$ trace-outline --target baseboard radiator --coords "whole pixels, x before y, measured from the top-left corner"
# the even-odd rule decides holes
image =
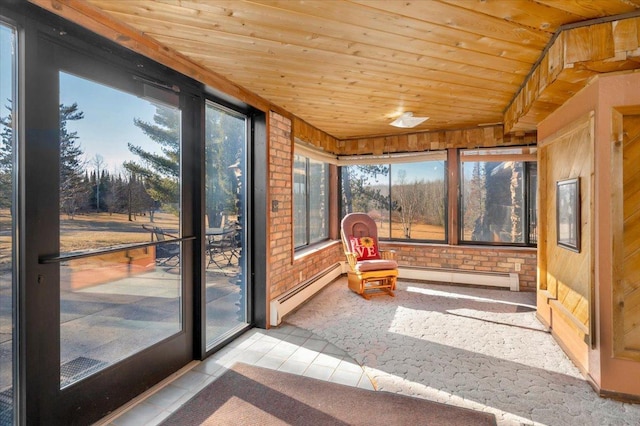
[[[519,291],[519,275],[515,273],[482,272],[474,271],[467,271],[452,269],[430,268],[418,267],[400,266],[398,279],[410,279],[424,281],[436,281],[440,282],[477,285],[508,288],[512,291]]]
[[[285,315],[295,309],[327,285],[343,274],[343,264],[337,263],[296,286],[270,302],[270,325],[275,326],[279,325]]]
[[[503,273],[468,271],[449,269],[400,266],[398,279],[405,279],[476,285],[507,288],[513,291],[519,291],[519,275],[515,273]],[[270,326],[276,326],[280,324],[284,316],[294,310],[331,282],[347,272],[349,266],[344,262],[339,262],[301,283],[270,302]]]

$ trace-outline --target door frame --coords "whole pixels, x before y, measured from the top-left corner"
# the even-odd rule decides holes
[[[24,226],[21,238],[24,255],[21,260],[22,281],[19,285],[21,297],[21,360],[20,373],[24,383],[22,404],[25,423],[86,424],[101,418],[165,378],[194,359],[193,342],[193,291],[194,273],[200,262],[194,255],[196,221],[192,202],[197,196],[194,183],[199,173],[196,147],[200,121],[198,117],[202,101],[198,86],[191,81],[148,60],[109,43],[69,23],[59,21],[55,26],[27,18],[25,25],[23,94],[22,103],[24,134],[24,185],[22,193]],[[60,389],[60,263],[42,261],[59,256],[59,80],[59,71],[69,71],[69,60],[77,61],[81,76],[93,73],[97,80],[107,82],[137,76],[153,81],[167,82],[180,88],[180,108],[182,112],[181,180],[182,236],[188,239],[182,243],[181,317],[183,330],[70,386]]]
[[[268,131],[267,112],[258,110],[123,47],[27,2],[18,1],[0,4],[0,15],[17,24],[19,35],[19,81],[18,106],[20,114],[18,142],[20,157],[18,180],[18,248],[16,302],[16,341],[14,393],[15,418],[20,424],[43,423],[85,424],[100,419],[195,359],[203,359],[227,342],[207,352],[203,338],[201,297],[203,273],[204,227],[202,211],[204,198],[203,166],[204,132],[204,101],[208,99],[246,114],[248,123],[246,195],[247,209],[247,303],[249,326],[267,328],[267,258],[253,253],[265,253],[267,248],[268,162]],[[179,87],[183,116],[182,168],[187,171],[182,177],[182,235],[192,238],[184,243],[183,264],[188,265],[183,272],[183,328],[181,332],[78,383],[60,390],[59,310],[59,269],[56,263],[47,263],[40,260],[59,255],[58,202],[58,179],[46,179],[58,173],[58,148],[59,130],[58,107],[58,69],[53,66],[55,54],[53,46],[85,56],[89,62],[100,62],[118,73],[137,74],[153,81],[166,82]]]

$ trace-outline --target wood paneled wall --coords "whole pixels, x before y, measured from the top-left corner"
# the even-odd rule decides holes
[[[455,130],[447,130],[431,132],[424,132],[401,135],[372,138],[341,140],[338,144],[338,155],[354,155],[371,154],[378,155],[401,152],[415,152],[435,150],[442,150],[450,148],[468,148],[491,147],[522,145],[536,145],[536,132],[519,134],[504,134],[502,125]]]
[[[292,131],[295,138],[304,141],[328,153],[337,154],[336,149],[338,142],[338,140],[332,136],[322,131],[302,120],[292,115]]]
[[[553,311],[565,319],[565,321],[586,343],[590,343],[591,329],[591,306],[593,286],[593,230],[592,212],[594,128],[593,113],[590,113],[539,143],[539,160],[540,190],[539,209],[540,215],[539,230],[539,287]],[[580,221],[581,243],[580,252],[571,251],[557,245],[556,224],[556,185],[558,181],[570,178],[579,178],[581,197],[581,216]]]
[[[419,132],[410,134],[369,138],[339,140],[315,128],[302,120],[294,118],[293,131],[295,137],[319,148],[329,153],[337,155],[380,155],[392,153],[420,152],[453,148],[470,148],[527,145],[537,145],[536,133],[504,134],[502,125],[490,126],[456,130],[447,130],[431,132]]]
[[[612,217],[614,224],[614,275],[613,279],[614,325],[614,349],[617,356],[636,360],[640,360],[640,167],[640,115],[623,115],[614,111],[613,121],[614,137],[612,144],[612,170],[618,172],[613,183]]]

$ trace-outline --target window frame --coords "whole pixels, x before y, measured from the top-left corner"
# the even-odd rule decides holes
[[[439,161],[443,162],[443,198],[444,204],[443,208],[444,234],[443,239],[398,238],[392,236],[393,232],[388,236],[384,235],[378,235],[379,240],[391,242],[408,243],[447,244],[449,239],[449,234],[450,226],[448,218],[448,213],[450,201],[448,195],[450,182],[449,181],[449,164],[446,150],[418,153],[406,153],[392,154],[384,157],[368,156],[356,156],[349,158],[344,157],[339,159],[340,169],[339,175],[340,179],[339,187],[342,192],[343,184],[343,174],[342,167],[377,164],[376,165],[389,166],[389,174],[386,178],[386,185],[388,185],[389,201],[384,216],[389,225],[393,226],[391,202],[393,195],[392,185],[394,181],[393,174],[393,166],[414,163],[425,163]],[[341,218],[344,217],[344,201],[341,195],[339,209]]]
[[[27,299],[20,298],[20,317],[24,320],[18,326],[21,339],[19,372],[23,387],[19,410],[25,423],[38,423],[44,413],[66,424],[70,416],[91,423],[167,376],[179,366],[193,359],[193,321],[191,295],[195,267],[184,268],[181,283],[184,295],[181,309],[184,314],[183,330],[81,381],[60,390],[59,329],[60,309],[59,305],[60,281],[59,263],[70,259],[60,256],[58,229],[59,212],[57,168],[57,151],[59,147],[59,71],[69,70],[70,56],[82,72],[94,72],[98,75],[135,75],[155,81],[168,81],[180,88],[180,101],[189,111],[181,125],[184,140],[197,140],[200,107],[199,96],[202,92],[190,79],[165,69],[155,62],[112,45],[109,41],[87,33],[79,27],[49,19],[35,13],[22,16],[22,28],[27,45],[23,50],[25,79],[21,85],[23,114],[21,143],[22,155],[21,208],[34,214],[22,214],[20,270],[22,274],[18,286],[21,291],[30,283],[44,281]],[[198,170],[194,167],[196,146],[181,151],[183,171],[187,170],[188,176],[182,175],[182,206],[190,206],[199,189],[192,185]],[[192,224],[198,219],[188,207],[182,225],[182,241],[195,240]],[[183,243],[184,265],[191,264],[193,257],[193,242]],[[114,380],[128,378],[126,386],[113,387]],[[42,350],[36,351],[24,350],[29,342]],[[66,31],[51,31],[56,23]],[[43,376],[42,371],[53,372]]]
[[[330,203],[331,197],[330,174],[330,163],[307,153],[302,150],[298,152],[294,149],[292,161],[292,189],[293,197],[292,201],[293,236],[293,247],[295,252],[298,252],[314,245],[322,243],[326,241],[330,238]],[[311,233],[312,222],[311,217],[311,199],[313,194],[311,192],[312,187],[311,178],[309,180],[311,164],[312,161],[322,165],[324,177],[324,200],[325,207],[322,219],[325,232],[319,238],[311,239]],[[304,175],[305,179],[304,206],[305,221],[304,230],[304,242],[296,241],[297,227],[296,221],[297,215],[295,211],[297,207],[296,200],[297,193],[295,188],[296,182],[295,178],[297,157],[304,158]]]
[[[458,149],[458,159],[457,188],[458,198],[457,219],[458,245],[477,245],[501,247],[524,247],[533,248],[537,247],[537,234],[534,243],[531,232],[531,204],[533,203],[536,209],[536,220],[537,218],[537,191],[533,194],[528,190],[531,188],[532,170],[537,178],[537,148],[529,146],[506,146],[500,147],[465,149]],[[513,161],[522,163],[523,176],[521,185],[523,190],[522,205],[522,216],[523,242],[512,242],[469,240],[464,237],[464,171],[463,162],[498,162],[491,159],[501,161]],[[464,159],[465,153],[469,153],[466,160]],[[475,161],[471,161],[475,157],[479,159]],[[535,163],[535,168],[530,166]],[[537,189],[537,180],[535,186]]]
[[[10,370],[8,383],[2,383],[3,386],[9,384],[13,390],[9,400],[10,410],[9,418],[15,424],[21,424],[24,417],[21,407],[23,388],[20,371],[20,355],[24,350],[24,339],[18,326],[21,320],[22,308],[20,302],[20,297],[24,292],[19,286],[22,271],[20,267],[22,246],[19,231],[22,227],[24,210],[21,204],[23,197],[20,191],[24,171],[22,166],[24,122],[22,111],[24,94],[22,87],[24,77],[24,55],[21,49],[24,44],[24,25],[10,14],[3,10],[0,16],[0,25],[9,31],[12,37],[11,47],[13,51],[9,67],[9,87],[11,106],[9,113],[11,117],[11,161],[9,199],[10,223],[8,227],[10,241],[8,250],[10,258],[9,277],[9,292],[8,303],[11,313],[9,318],[11,327],[9,354],[4,355],[10,358]],[[3,96],[0,117],[5,115],[5,102],[7,98]]]

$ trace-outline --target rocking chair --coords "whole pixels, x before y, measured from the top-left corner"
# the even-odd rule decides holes
[[[393,297],[398,273],[398,265],[395,259],[395,251],[381,251],[378,244],[377,229],[375,222],[370,216],[364,213],[350,213],[345,216],[341,223],[341,235],[344,251],[350,267],[348,274],[348,287],[353,291],[366,299],[376,295],[389,295]]]

